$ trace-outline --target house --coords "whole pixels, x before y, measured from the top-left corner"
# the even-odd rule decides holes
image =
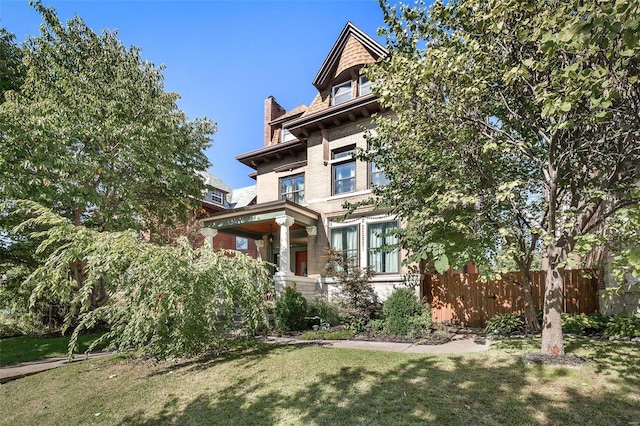
[[[203,178],[207,189],[201,201],[201,206],[202,210],[199,216],[204,218],[208,215],[236,208],[245,207],[256,203],[256,185],[233,190],[224,182],[214,174],[208,171],[201,172]],[[227,249],[236,250],[257,258],[258,253],[255,241],[244,236],[221,232],[214,235],[212,231],[200,232],[213,248],[220,249]]]
[[[356,148],[366,149],[365,131],[372,128],[371,118],[373,114],[387,114],[371,91],[371,84],[361,72],[362,67],[377,60],[387,53],[385,48],[351,23],[347,23],[312,82],[318,93],[307,108],[304,104],[287,112],[271,95],[264,102],[264,140],[260,148],[235,158],[256,171],[250,175],[256,180],[257,200],[255,204],[212,212],[202,220],[203,232],[209,235],[218,235],[223,232],[255,241],[261,257],[278,265],[274,275],[277,292],[293,284],[308,300],[318,293],[331,293],[335,287],[334,280],[324,275],[326,249],[330,247],[356,259],[360,266],[370,266],[378,273],[373,279],[374,288],[383,299],[403,280],[402,254],[398,251],[379,251],[380,247],[395,242],[386,232],[398,226],[398,220],[386,211],[376,210],[373,206],[359,208],[345,220],[344,203],[365,200],[371,196],[372,186],[386,183],[384,173],[376,165],[355,160],[352,155]]]

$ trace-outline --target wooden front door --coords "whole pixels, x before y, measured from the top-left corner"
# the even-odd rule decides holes
[[[307,251],[299,251],[295,253],[295,275],[300,276],[307,276]]]

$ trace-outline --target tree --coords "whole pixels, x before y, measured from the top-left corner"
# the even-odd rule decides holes
[[[216,125],[205,117],[191,122],[177,106],[178,94],[164,92],[162,68],[144,60],[138,47],[125,48],[114,32],[95,33],[77,16],[63,26],[53,10],[36,1],[33,6],[42,16],[41,36],[28,39],[21,50],[25,71],[23,83],[4,92],[5,100],[0,106],[0,191],[0,200],[25,199],[35,201],[70,219],[74,225],[109,231],[130,229],[151,231],[185,218],[201,195],[204,185],[198,172],[207,168],[209,162],[203,152],[208,146]],[[4,252],[17,264],[33,266],[43,259],[30,259],[31,250],[24,250],[25,236],[14,234],[3,240]],[[74,275],[81,288],[85,276],[84,263],[79,258],[74,264]],[[103,303],[105,294],[96,294],[94,305]],[[13,228],[14,222],[2,225],[5,232]],[[11,43],[6,51],[15,52]],[[3,42],[12,39],[3,36]]]
[[[349,257],[342,251],[329,248],[326,252],[326,263],[324,269],[325,275],[335,280],[338,290],[334,296],[341,309],[341,313],[352,327],[363,327],[372,319],[379,317],[381,310],[381,304],[370,280],[375,276],[375,271],[369,266],[362,268],[357,264],[357,258]]]
[[[541,247],[548,269],[544,307],[542,353],[563,355],[561,321],[563,273],[577,248],[583,251],[602,241],[598,236],[628,235],[634,229],[611,226],[623,212],[640,210],[639,84],[640,50],[637,33],[640,16],[637,3],[581,1],[570,2],[458,0],[426,7],[392,6],[382,1],[390,55],[367,71],[382,104],[394,111],[395,116],[378,118],[376,131],[369,139],[371,150],[361,157],[383,167],[391,183],[374,189],[379,201],[409,222],[402,242],[422,257],[430,256],[448,268],[447,260],[472,259],[486,268],[497,267],[492,260],[497,253],[509,253],[524,273],[529,269],[537,247]]]
[[[5,28],[0,28],[0,103],[4,102],[4,92],[10,90],[17,90],[23,83],[25,75],[25,68],[22,59],[22,52],[15,42],[15,36],[7,31]]]
[[[23,50],[26,78],[20,89],[6,93],[7,99],[0,108],[1,130],[6,142],[0,148],[0,187],[4,199],[25,198],[39,202],[80,224],[103,230],[147,229],[156,218],[172,218],[178,213],[187,211],[186,206],[193,197],[199,197],[204,186],[196,171],[205,170],[209,163],[203,152],[216,125],[206,119],[189,120],[176,104],[177,94],[164,92],[162,70],[141,58],[139,48],[126,49],[117,38],[117,33],[105,31],[97,35],[77,16],[63,26],[53,10],[36,1],[35,7],[43,17],[42,34],[27,41]]]
[[[161,246],[142,240],[138,233],[130,231],[99,231],[77,225],[46,208],[33,202],[19,201],[1,206],[28,218],[15,230],[37,238],[40,242],[38,252],[50,252],[45,261],[27,279],[35,289],[31,297],[32,304],[41,297],[56,294],[62,299],[67,299],[70,306],[66,319],[65,330],[77,317],[69,347],[69,357],[73,353],[78,335],[82,330],[93,327],[99,320],[109,325],[109,331],[99,339],[108,342],[110,347],[122,351],[136,350],[138,354],[161,358],[197,355],[216,348],[226,341],[239,336],[253,336],[260,329],[267,326],[267,302],[272,296],[272,279],[263,263],[241,253],[229,251],[215,251],[207,245],[195,250],[184,237],[173,246]],[[78,290],[72,266],[76,259],[84,259],[86,276],[84,286]],[[95,309],[91,301],[92,289],[103,285],[112,297]],[[34,233],[30,229],[45,229]]]

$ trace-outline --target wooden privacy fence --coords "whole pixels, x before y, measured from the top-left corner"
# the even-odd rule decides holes
[[[425,276],[421,285],[421,298],[426,297],[433,309],[433,319],[438,322],[449,321],[472,327],[484,327],[486,320],[497,314],[522,312],[524,308],[523,297],[519,286],[504,280],[497,280],[482,282],[479,274],[448,273],[440,275],[429,274]],[[563,313],[593,313],[598,311],[598,280],[596,270],[566,270],[564,277],[564,288]],[[532,296],[535,308],[542,311],[544,298],[546,271],[532,271]],[[515,281],[522,282],[521,275],[517,273],[508,273]]]

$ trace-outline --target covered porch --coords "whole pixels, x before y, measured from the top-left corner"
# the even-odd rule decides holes
[[[296,285],[297,290],[309,301],[319,291],[317,278],[309,276],[309,260],[318,255],[315,251],[320,216],[317,212],[287,200],[279,200],[274,202],[264,203],[231,210],[227,210],[211,214],[205,218],[201,219],[202,225],[201,233],[210,245],[218,232],[222,232],[254,240],[258,249],[258,258],[275,265],[273,269],[276,293],[278,294],[286,287]]]

